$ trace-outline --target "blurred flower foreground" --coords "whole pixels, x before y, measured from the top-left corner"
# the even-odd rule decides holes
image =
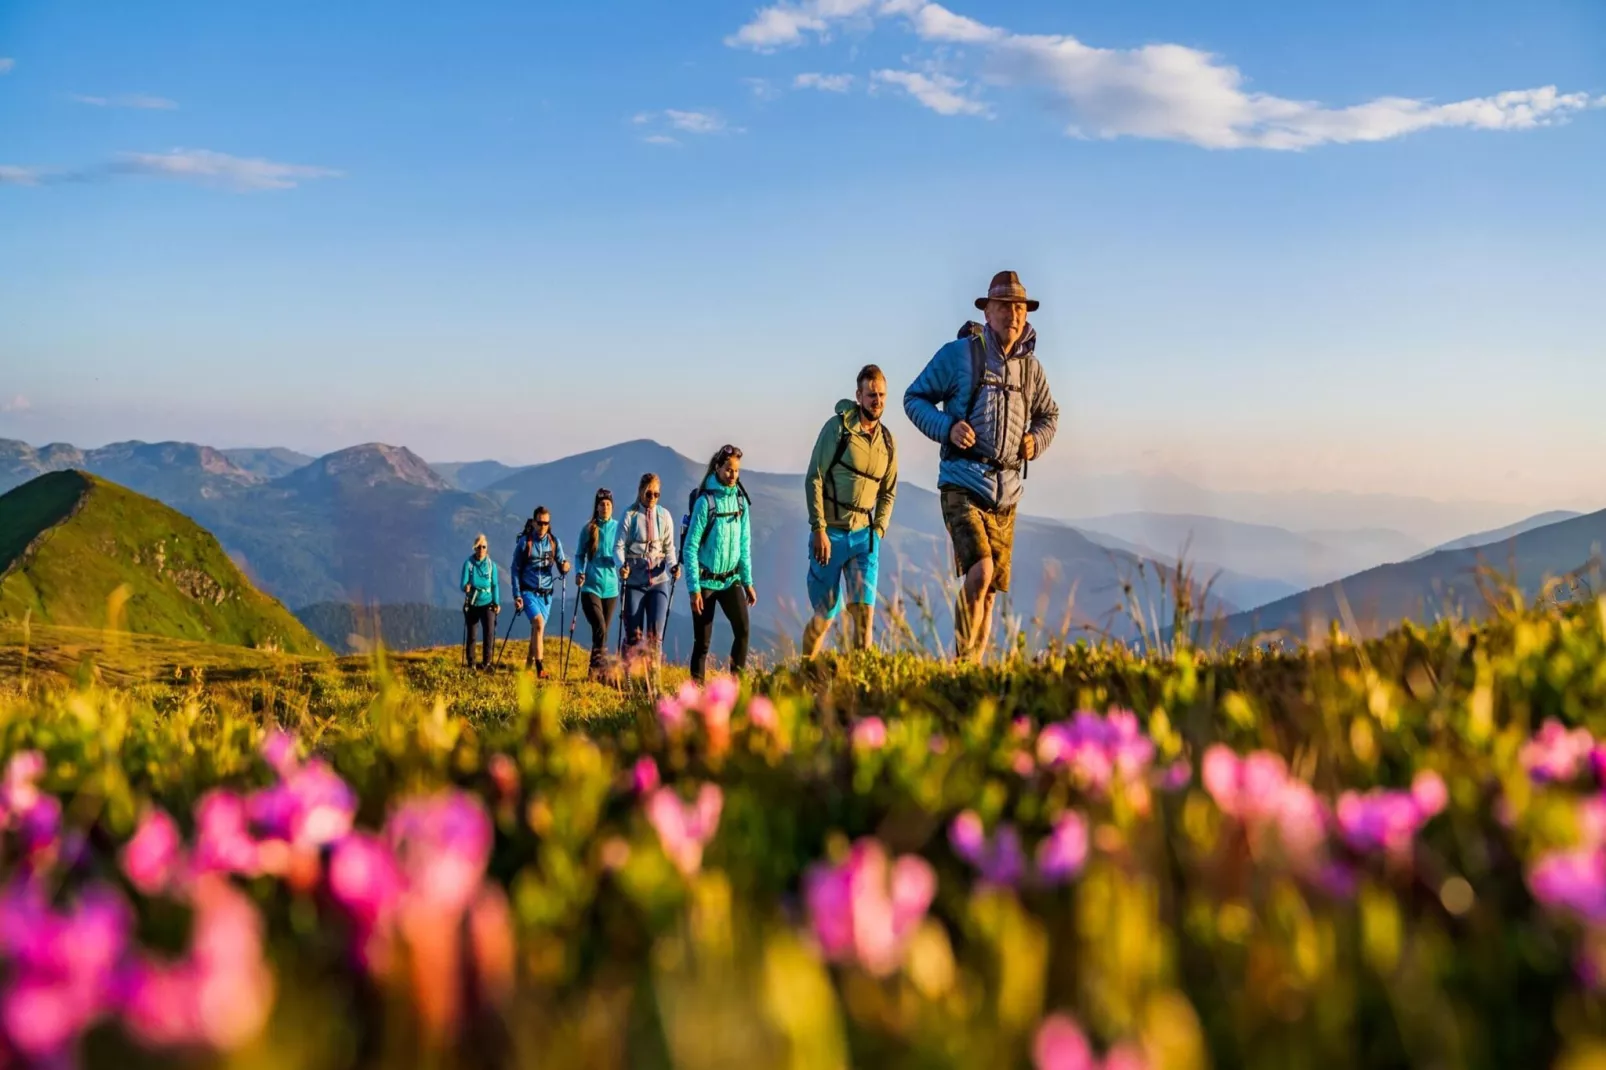
[[[647,696],[402,672],[377,654],[354,682],[306,672],[231,682],[62,686],[23,680],[1,692],[3,879],[0,889],[0,1066],[1018,1067],[1045,1070],[1235,1067],[1582,1067],[1606,1061],[1606,603],[1400,632],[1360,646],[1338,636],[1320,651],[1151,654],[1078,646],[963,670],[903,654],[839,658]]]

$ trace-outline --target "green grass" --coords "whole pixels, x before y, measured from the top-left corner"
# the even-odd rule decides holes
[[[64,471],[41,477],[0,497],[0,517],[6,517],[0,538],[5,546],[22,546],[40,535],[33,549],[16,561],[0,583],[0,619],[92,628],[113,627],[131,632],[303,654],[326,653],[326,648],[279,603],[256,590],[235,566],[213,536],[171,508],[95,477]]]

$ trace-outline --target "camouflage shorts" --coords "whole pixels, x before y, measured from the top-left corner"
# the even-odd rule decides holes
[[[956,574],[962,576],[986,556],[991,558],[993,565],[992,590],[1005,593],[1009,588],[1011,559],[1014,531],[1015,509],[991,510],[980,507],[967,490],[948,487],[940,490],[942,516],[953,546]]]

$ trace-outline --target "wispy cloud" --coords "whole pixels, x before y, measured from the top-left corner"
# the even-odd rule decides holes
[[[123,173],[195,182],[244,192],[295,188],[301,181],[342,176],[342,172],[330,168],[284,163],[258,158],[245,158],[208,150],[177,148],[164,153],[124,153],[113,164],[113,169]]]
[[[991,114],[986,105],[959,93],[965,82],[941,73],[925,74],[911,71],[877,70],[871,74],[872,83],[897,86],[930,110],[946,116],[962,115],[983,116]]]
[[[793,89],[812,89],[835,93],[847,93],[851,88],[855,80],[852,74],[826,74],[810,72],[798,74],[793,81]]]
[[[1587,108],[1606,106],[1606,98],[1544,86],[1443,103],[1408,97],[1382,97],[1355,105],[1333,106],[1249,90],[1245,74],[1216,54],[1177,44],[1154,44],[1131,49],[1097,48],[1069,35],[1020,34],[979,21],[927,0],[800,0],[765,7],[725,41],[731,46],[766,51],[827,38],[834,27],[854,21],[896,18],[921,41],[938,47],[965,46],[978,55],[978,77],[991,86],[1031,90],[1064,116],[1066,133],[1081,137],[1137,137],[1178,141],[1210,148],[1303,149],[1319,145],[1386,140],[1433,128],[1520,130],[1559,124]],[[964,84],[949,74],[878,70],[872,79],[901,87],[925,106],[949,115],[985,114],[987,105],[956,92]]]
[[[16,394],[8,399],[0,400],[0,413],[19,413],[28,411],[32,409],[32,403],[27,397],[21,394]]]
[[[15,67],[15,60],[10,57],[0,57],[0,76],[8,73]]]
[[[671,147],[678,147],[682,144],[677,138],[662,134],[653,134],[646,136],[642,139],[644,143],[653,145]]]
[[[112,96],[100,96],[81,94],[69,94],[69,99],[81,104],[98,107],[122,108],[148,110],[175,110],[178,106],[176,102],[167,98],[144,94],[127,94]]]
[[[755,98],[764,101],[773,100],[780,96],[781,92],[770,79],[753,77],[742,78],[743,83],[747,85]]]
[[[726,121],[715,113],[666,109],[663,114],[671,126],[675,129],[694,134],[712,134],[724,131],[729,127]]]
[[[0,185],[11,185],[32,186],[41,184],[46,178],[48,173],[41,168],[10,165],[0,165]]]

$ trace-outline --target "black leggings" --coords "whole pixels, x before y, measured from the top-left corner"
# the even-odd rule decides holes
[[[473,651],[474,645],[474,632],[477,624],[483,631],[482,650],[482,664],[487,666],[491,664],[494,641],[496,614],[496,607],[489,605],[465,609],[465,633],[464,652],[465,664],[471,668],[474,663]]]
[[[592,593],[582,593],[580,597],[582,610],[591,631],[590,669],[594,670],[602,665],[607,654],[608,636],[617,601],[617,596],[604,598]]]
[[[731,670],[738,673],[744,669],[748,651],[749,635],[748,605],[745,589],[739,584],[734,584],[718,592],[703,591],[703,612],[694,614],[694,640],[690,664],[690,676],[699,683],[704,679],[705,665],[712,639],[716,605],[721,608],[732,629]]]

